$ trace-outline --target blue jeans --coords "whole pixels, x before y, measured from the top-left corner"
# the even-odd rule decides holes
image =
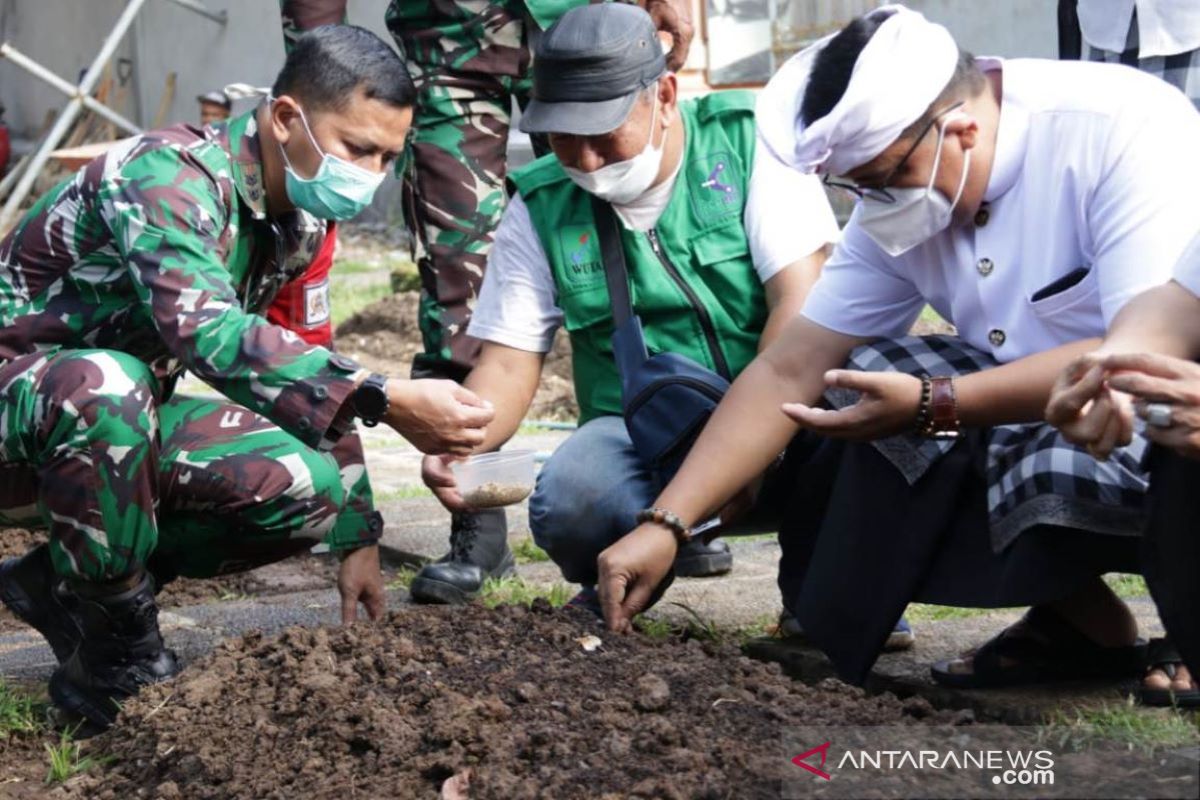
[[[598,580],[597,559],[602,551],[636,527],[636,514],[651,505],[664,486],[660,477],[638,457],[621,416],[603,416],[585,423],[560,446],[542,468],[529,507],[530,527],[535,543],[547,552],[570,582],[592,585]]]

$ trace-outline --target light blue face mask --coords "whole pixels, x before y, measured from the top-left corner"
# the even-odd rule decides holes
[[[320,166],[311,178],[302,178],[294,170],[281,143],[280,147],[285,163],[285,181],[286,193],[293,204],[321,219],[330,220],[345,220],[355,217],[370,204],[376,191],[387,174],[372,172],[322,150],[313,136],[302,109],[300,113],[306,134],[313,147],[323,157]]]

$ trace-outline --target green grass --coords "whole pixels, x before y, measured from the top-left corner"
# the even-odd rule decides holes
[[[76,775],[106,762],[106,760],[83,754],[81,743],[73,739],[70,731],[65,730],[61,733],[58,745],[45,744],[49,763],[45,783],[49,785],[62,782]]]
[[[1145,709],[1134,705],[1132,699],[1124,704],[1110,704],[1094,709],[1058,710],[1048,720],[1042,733],[1063,748],[1077,748],[1098,742],[1115,742],[1129,749],[1146,750],[1168,749],[1200,745],[1200,714],[1166,709]]]
[[[432,493],[426,486],[417,484],[407,484],[395,489],[374,493],[373,498],[375,502],[393,501],[400,500],[427,497],[433,497]]]
[[[911,622],[931,622],[952,619],[962,619],[986,615],[996,611],[1002,611],[1006,609],[970,608],[965,608],[918,603],[910,603],[905,612],[905,617]]]
[[[526,537],[516,541],[516,543],[511,547],[518,564],[539,563],[546,562],[550,560],[549,554],[534,543],[532,537]]]
[[[332,322],[335,327],[359,311],[377,301],[389,296],[393,293],[390,286],[386,282],[364,286],[359,285],[353,286],[332,282],[330,289],[330,301],[332,312]]]
[[[384,274],[388,273],[389,265],[385,263],[373,263],[355,260],[337,260],[329,273],[335,281],[338,277],[351,275],[377,273]]]
[[[34,696],[0,680],[0,739],[5,739],[11,736],[35,733],[42,729],[45,707],[45,703]]]
[[[682,623],[659,616],[640,615],[634,620],[635,627],[644,635],[657,640],[684,639],[695,639],[742,646],[751,640],[768,634],[778,621],[775,614],[763,614],[747,624],[736,626],[724,626],[706,618],[687,604],[673,602],[668,604],[684,610],[689,618]]]
[[[413,581],[418,571],[416,567],[406,566],[400,569],[395,578],[388,583],[386,588],[391,589],[395,589],[402,588],[406,590],[410,589]]]
[[[573,597],[575,591],[573,587],[565,583],[539,584],[528,582],[518,576],[486,580],[478,597],[487,608],[494,608],[501,605],[531,605],[537,598],[544,598],[554,607],[560,607]]]
[[[1128,599],[1148,596],[1149,592],[1148,588],[1143,577],[1139,575],[1125,574],[1111,574],[1104,577],[1105,582],[1119,597]]]

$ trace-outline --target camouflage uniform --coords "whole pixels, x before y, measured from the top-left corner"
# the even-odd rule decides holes
[[[348,0],[280,0],[280,7],[284,36],[285,51],[289,52],[296,39],[313,28],[329,24],[344,24],[348,21],[346,9]]]
[[[391,0],[386,15],[387,25],[401,50],[420,91],[411,157],[405,179],[405,208],[408,225],[414,234],[414,253],[422,278],[421,327],[426,352],[414,361],[414,375],[434,375],[461,379],[475,362],[482,344],[465,333],[480,286],[488,254],[505,204],[506,152],[513,99],[523,108],[531,91],[531,37],[573,6],[585,4],[588,0]]]
[[[324,236],[324,223],[300,211],[275,219],[267,217],[255,113],[203,130],[180,125],[121,143],[41,198],[0,245],[0,521],[18,525],[38,520],[49,526],[54,567],[65,576],[97,581],[121,577],[145,563],[155,548],[178,557],[177,571],[190,575],[278,558],[265,552],[330,535],[331,546],[355,546],[377,539],[381,521],[374,511],[343,514],[349,487],[370,499],[360,455],[355,463],[348,399],[355,387],[356,362],[312,345],[259,316],[281,286],[303,272]],[[170,397],[173,383],[185,367],[233,401],[225,404]],[[185,562],[201,544],[209,566]],[[237,553],[220,549],[238,543]]]
[[[403,160],[405,221],[414,235],[414,254],[423,281],[419,321],[426,351],[414,360],[414,377],[445,377],[461,380],[475,362],[482,344],[465,333],[481,283],[487,256],[505,204],[506,151],[513,98],[524,108],[531,89],[531,38],[569,9],[589,0],[391,0],[386,13],[387,24],[420,91],[409,158]],[[280,0],[287,47],[308,28],[345,18],[346,0]]]

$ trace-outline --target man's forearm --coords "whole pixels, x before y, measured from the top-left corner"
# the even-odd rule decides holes
[[[968,427],[984,427],[1041,420],[1053,385],[1060,372],[1075,358],[1093,350],[1100,344],[1100,339],[1088,339],[1053,349],[957,379],[955,385],[961,423]]]
[[[1200,358],[1200,298],[1178,283],[1172,281],[1143,293],[1128,302],[1114,320],[1109,332],[1099,350],[1104,353],[1152,352],[1192,360]]]
[[[495,413],[494,419],[487,427],[484,443],[477,448],[477,452],[488,452],[498,449],[510,439],[519,428],[532,402],[540,375],[541,359],[540,355],[531,382],[528,374],[531,364],[515,370],[511,365],[499,360],[482,358],[464,382],[464,386],[474,392],[482,399],[492,403]]]
[[[658,499],[657,504],[679,515],[687,525],[694,524],[725,505],[736,493],[762,473],[788,445],[798,428],[780,409],[787,402],[817,403],[825,390],[824,375],[827,370],[843,365],[856,340],[823,329],[802,317],[796,317],[778,340],[740,375],[705,428],[679,472]]]

